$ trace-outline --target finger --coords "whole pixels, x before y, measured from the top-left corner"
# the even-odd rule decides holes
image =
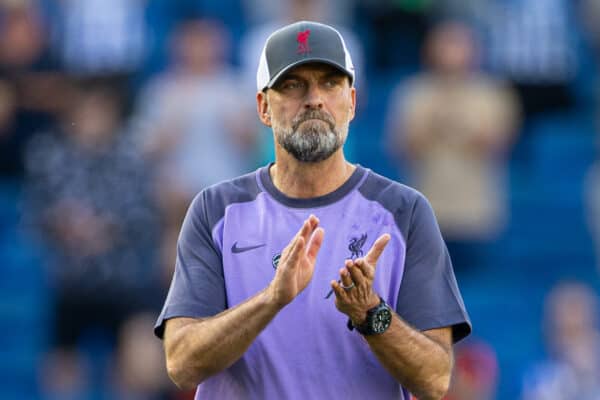
[[[368,283],[368,279],[359,266],[352,262],[350,262],[346,267],[350,275],[351,279],[355,284],[357,286],[362,286]]]
[[[306,231],[302,230],[302,234],[304,238],[307,243],[309,242],[310,238],[314,233],[317,228],[319,223],[319,219],[315,216],[312,213],[306,221],[308,225],[308,229]]]
[[[306,220],[304,220],[302,225],[299,231],[297,232],[296,237],[303,237],[306,243],[307,242],[308,242],[312,233],[313,233],[316,228],[318,224],[318,220],[315,216],[311,214]]]
[[[319,251],[323,242],[324,236],[324,232],[323,228],[317,228],[312,234],[308,243],[306,253],[307,251],[307,256],[310,262],[313,263],[316,261],[316,258]]]
[[[380,236],[375,242],[369,251],[365,258],[365,259],[369,264],[374,265],[376,264],[379,258],[386,246],[390,242],[391,236],[387,233]]]
[[[298,238],[303,237],[304,243],[308,242],[309,236],[312,230],[311,225],[316,220],[318,224],[318,219],[312,214],[307,220],[305,220],[297,233],[286,247],[282,252],[282,256],[285,255],[289,258],[293,249],[294,244]]]
[[[310,221],[307,219],[306,221],[305,219],[301,227],[296,236],[297,237],[303,237],[306,241],[307,235],[311,232],[311,228]]]
[[[297,233],[292,238],[288,244],[283,250],[282,252],[282,256],[286,256],[289,257],[297,240],[297,238],[302,237],[302,232],[306,229],[307,225],[307,221],[305,220]]]
[[[346,301],[347,299],[347,295],[346,290],[341,287],[338,281],[332,280],[331,283],[331,287],[333,292],[338,300],[342,301]]]
[[[308,220],[313,230],[318,226],[320,222],[319,218],[314,215],[315,214],[310,214]]]
[[[281,254],[281,258],[287,260],[291,254],[291,253],[293,250],[297,240],[297,236],[294,236],[292,239],[282,251]]]
[[[359,258],[354,261],[355,268],[361,271],[361,273],[365,279],[372,281],[374,278],[375,268],[375,264],[372,265],[366,262],[364,258]]]
[[[291,250],[288,258],[286,263],[292,270],[296,267],[299,262],[300,257],[304,248],[304,241],[303,237],[297,237],[294,242],[295,242]]]
[[[339,270],[340,279],[343,286],[347,287],[351,286],[354,282],[353,283],[352,278],[349,272],[346,268],[343,268]]]

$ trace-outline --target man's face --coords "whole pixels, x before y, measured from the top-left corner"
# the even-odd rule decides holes
[[[347,137],[349,123],[354,116],[355,104],[355,89],[349,85],[349,78],[337,69],[325,64],[307,64],[295,68],[287,73],[263,96],[259,96],[259,112],[263,111],[260,119],[266,124],[272,127],[277,143],[300,162],[318,162],[328,158],[342,147]]]

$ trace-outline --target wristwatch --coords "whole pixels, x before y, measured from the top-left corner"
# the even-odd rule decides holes
[[[392,320],[392,311],[388,304],[380,297],[380,304],[368,310],[365,321],[359,325],[354,325],[349,318],[347,325],[350,330],[356,329],[360,333],[363,335],[372,335],[384,333],[390,325]]]

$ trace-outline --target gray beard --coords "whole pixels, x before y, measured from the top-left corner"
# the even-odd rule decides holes
[[[334,123],[329,116],[325,115],[318,111],[314,110],[305,113],[293,120],[290,128],[280,128],[274,129],[277,142],[288,152],[299,161],[304,162],[317,162],[322,161],[328,158],[338,150],[344,144],[347,134],[347,127],[341,132],[335,129]],[[303,122],[315,118],[322,120]],[[323,126],[328,125],[327,129]]]

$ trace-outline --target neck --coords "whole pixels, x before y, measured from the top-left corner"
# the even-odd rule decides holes
[[[356,167],[346,161],[340,148],[340,150],[327,159],[316,163],[310,163],[300,162],[294,159],[291,155],[287,154],[276,157],[276,163],[270,168],[270,174],[275,187],[287,196],[295,198],[311,198],[325,195],[334,191],[344,184],[352,174]]]

